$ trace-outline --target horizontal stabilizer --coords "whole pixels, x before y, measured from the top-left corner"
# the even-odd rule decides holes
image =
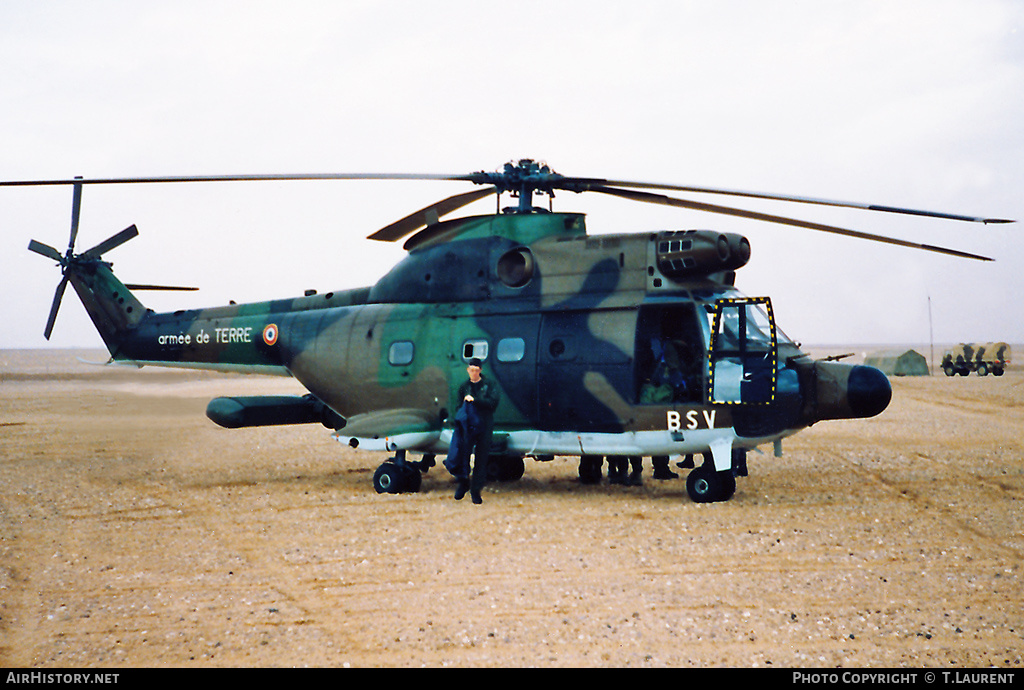
[[[176,286],[167,286],[147,284],[133,284],[126,284],[125,287],[134,291],[197,291],[200,289],[196,287]]]

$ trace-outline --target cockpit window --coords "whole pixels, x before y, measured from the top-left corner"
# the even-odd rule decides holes
[[[729,298],[719,300],[714,314],[713,335],[711,342],[711,377],[709,389],[709,401],[717,403],[768,404],[774,399],[778,360],[774,326],[768,298]]]
[[[743,342],[747,350],[767,351],[772,346],[771,325],[767,315],[758,304],[746,304],[741,307],[722,310],[716,334],[716,348],[728,351],[739,351]],[[741,315],[741,308],[746,313]]]
[[[710,342],[710,336],[717,301],[724,299],[744,299],[745,295],[733,288],[694,291],[693,295],[698,300],[705,302],[704,308],[707,322],[701,324],[704,329],[706,340]],[[771,326],[769,318],[761,305],[755,302],[748,305],[748,323],[754,323],[762,337],[757,338],[756,334],[747,333],[747,338],[762,339],[767,343],[766,348],[770,345],[770,332]],[[777,344],[793,344],[792,340],[781,331],[776,324],[775,329]],[[727,314],[727,320],[732,324],[723,324],[723,328],[731,328],[735,331],[738,320],[738,314],[734,311]]]

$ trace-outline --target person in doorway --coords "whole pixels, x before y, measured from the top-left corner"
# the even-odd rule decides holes
[[[473,357],[467,367],[468,380],[461,385],[458,391],[460,407],[471,405],[478,419],[470,436],[463,440],[466,448],[465,459],[455,496],[456,501],[462,499],[468,489],[474,504],[482,504],[481,491],[487,480],[488,465],[494,421],[494,413],[500,401],[500,394],[496,385],[482,375],[482,361]],[[470,452],[473,456],[472,472],[468,465]]]

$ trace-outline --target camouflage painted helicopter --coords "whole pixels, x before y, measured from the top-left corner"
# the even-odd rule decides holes
[[[534,207],[534,197],[562,191],[595,193],[806,228],[978,260],[988,257],[810,222],[666,196],[649,190],[704,193],[856,208],[985,223],[1012,221],[772,194],[564,176],[533,160],[521,160],[498,171],[456,175],[352,174],[118,178],[7,182],[0,185],[73,185],[71,238],[66,253],[33,240],[28,248],[59,263],[62,273],[44,333],[49,338],[66,285],[73,285],[111,354],[111,362],[294,376],[309,395],[218,398],[209,403],[207,417],[225,428],[320,422],[348,446],[393,454],[374,473],[377,492],[417,491],[436,454],[447,452],[452,432],[449,422],[468,360],[478,357],[503,394],[495,416],[494,461],[496,479],[519,479],[526,457],[580,456],[579,476],[584,483],[601,481],[603,459],[683,456],[688,494],[696,502],[728,501],[746,470],[746,452],[769,443],[781,454],[781,439],[822,420],[874,417],[887,407],[892,393],[886,375],[871,367],[811,358],[776,327],[769,297],[749,298],[734,289],[735,274],[751,257],[746,237],[702,229],[588,236],[583,215]],[[85,252],[74,253],[83,185],[95,184],[278,180],[413,179],[469,182],[482,187],[434,203],[370,235],[370,239],[393,242],[405,238],[408,254],[373,286],[281,300],[161,313],[148,310],[132,291],[156,286],[121,284],[103,255],[138,234],[134,225]],[[507,194],[519,203],[498,213],[444,221],[440,218],[490,194]]]

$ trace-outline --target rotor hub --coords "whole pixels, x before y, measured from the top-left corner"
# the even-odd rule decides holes
[[[495,172],[480,171],[469,176],[472,182],[483,185],[492,185],[499,194],[508,193],[519,200],[519,205],[507,211],[516,213],[534,213],[533,194],[545,194],[552,198],[554,197],[554,189],[562,187],[563,176],[555,172],[545,163],[529,159],[521,159],[515,163],[510,161],[504,165],[502,170]]]

